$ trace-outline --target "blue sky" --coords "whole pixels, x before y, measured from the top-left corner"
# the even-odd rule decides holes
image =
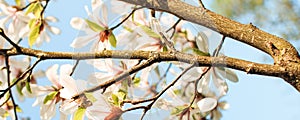
[[[242,72],[237,71],[240,81],[237,83],[228,82],[229,86],[229,91],[228,95],[222,99],[225,100],[230,104],[230,108],[223,112],[223,120],[283,120],[291,120],[300,119],[299,112],[300,114],[300,94],[292,87],[282,80],[277,78],[246,74]],[[79,16],[85,18],[86,14],[83,5],[90,4],[90,0],[52,0],[50,3],[46,11],[46,15],[56,16],[59,20],[59,22],[51,25],[60,27],[62,31],[61,35],[57,36],[52,36],[51,42],[43,45],[41,50],[52,51],[74,51],[69,45],[78,34],[76,30],[72,29],[69,23],[72,17]],[[223,50],[227,56],[258,62],[259,63],[267,63],[271,64],[272,60],[264,53],[253,48],[231,39],[226,39]],[[23,110],[23,114],[19,115],[23,117],[29,117],[34,120],[39,118],[39,111],[38,107],[31,108],[34,99],[26,99],[24,103],[18,102]],[[46,68],[53,64],[70,62],[72,61],[66,61],[60,62],[57,60],[49,60],[51,61],[44,62],[38,65],[38,68]],[[209,38],[212,44],[221,39],[221,36],[215,33]],[[244,23],[250,23],[252,19],[248,19],[240,22]],[[47,82],[47,80],[43,79],[39,83]],[[292,42],[295,44],[300,42]],[[23,42],[26,44],[27,40]]]

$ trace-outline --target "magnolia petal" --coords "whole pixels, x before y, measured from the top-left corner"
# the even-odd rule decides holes
[[[103,120],[111,111],[110,112],[111,107],[107,101],[106,101],[104,96],[98,91],[99,92],[94,92],[94,97],[98,100],[92,104],[94,105],[89,107],[88,107],[86,111],[86,115],[89,119],[94,120]]]
[[[127,12],[129,11],[127,10],[130,10],[133,6],[133,5],[126,3],[122,1],[111,1],[112,8],[112,12],[119,14],[123,14]],[[121,8],[123,9],[120,9]]]
[[[102,0],[92,0],[91,3],[93,12],[97,7],[98,7],[102,5],[103,4],[104,4]]]
[[[113,78],[114,76],[111,74],[99,72],[91,74],[88,80],[88,82],[92,85],[97,85],[105,82],[106,81],[107,81]]]
[[[77,86],[75,80],[70,76],[65,75],[61,75],[60,78],[60,83],[64,88],[60,90],[60,95],[62,98],[71,99],[74,95],[78,93],[77,88]]]
[[[96,38],[96,34],[90,34],[86,36],[81,36],[74,39],[70,46],[74,48],[80,48],[84,46],[85,46]]]
[[[225,80],[218,78],[217,77],[213,75],[212,78],[213,76],[212,80],[213,78],[213,83],[218,90],[220,95],[219,94],[220,97],[226,95],[228,91],[228,86]]]
[[[208,45],[209,47],[208,41],[208,37],[204,34],[206,33],[200,32],[199,32],[195,40],[196,40],[196,44],[199,50],[203,52],[209,52]]]
[[[63,64],[65,65],[61,65],[60,70],[60,75],[70,75],[72,71],[73,67],[72,65],[68,64]]]
[[[42,86],[38,86],[35,84],[30,84],[31,92],[31,93],[25,88],[22,89],[22,94],[23,92],[24,96],[32,98],[35,97],[45,94],[54,89],[52,87]]]
[[[74,113],[77,109],[78,108],[78,104],[74,101],[73,100],[71,101],[65,100],[67,101],[64,101],[61,105],[59,110],[64,114],[67,115]]]
[[[48,104],[43,104],[41,105],[40,114],[40,118],[43,120],[51,120],[51,117],[52,119],[55,115],[56,110],[55,107],[55,101],[52,101]]]
[[[51,26],[53,27],[49,27],[50,32],[56,35],[60,34],[61,32],[59,28],[55,27]]]
[[[218,103],[218,107],[224,110],[226,110],[231,106],[225,101],[220,102]]]
[[[58,20],[56,17],[52,16],[47,16],[45,19],[46,21],[51,22],[57,22]]]
[[[61,86],[59,82],[58,81],[59,77],[58,79],[57,71],[59,66],[57,65],[59,64],[56,64],[52,66],[47,69],[45,73],[47,78],[57,87],[60,87]]]
[[[221,112],[219,110],[216,110],[212,111],[213,116],[212,114],[213,118],[212,120],[220,120],[222,116]]]
[[[85,23],[85,21],[81,18],[77,17],[73,17],[70,22],[70,25],[74,28],[78,30],[80,30]]]
[[[212,110],[216,107],[218,102],[217,103],[217,99],[213,98],[205,98],[201,99],[198,103],[197,101],[197,104],[200,110],[200,112],[204,113]]]

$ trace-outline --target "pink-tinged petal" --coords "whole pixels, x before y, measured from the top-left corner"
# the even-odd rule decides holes
[[[61,65],[60,70],[60,75],[70,75],[72,71],[73,67],[72,65],[68,64],[63,64],[65,65]]]
[[[60,34],[61,32],[59,28],[55,27],[51,26],[53,27],[49,27],[50,32],[56,35]]]
[[[99,92],[94,92],[94,97],[98,100],[92,104],[94,105],[89,107],[88,107],[86,112],[86,116],[90,119],[95,120],[102,120],[108,115],[109,115],[110,112],[111,114],[111,107],[108,103],[103,95],[98,91]]]
[[[220,102],[218,103],[218,107],[224,110],[225,110],[229,109],[230,105],[225,101]]]
[[[207,73],[207,74],[203,76],[203,77],[199,82],[197,86],[198,86],[197,89],[198,92],[203,94],[207,94],[210,90],[209,89],[210,75],[210,73]]]
[[[48,16],[44,19],[48,22],[58,22],[58,19],[56,17],[52,16]]]
[[[103,4],[104,4],[102,0],[92,0],[91,3],[93,12],[97,7],[98,7],[102,5]]]
[[[208,38],[204,32],[199,32],[195,40],[196,40],[196,43],[199,50],[205,52],[209,52],[208,46],[209,46],[208,42]]]
[[[74,28],[78,30],[82,29],[82,27],[85,23],[85,21],[81,18],[77,17],[73,17],[70,22],[70,25]]]
[[[76,80],[76,83],[75,81],[77,88],[77,93],[82,92],[85,90],[86,90],[87,84],[87,82],[83,80]]]
[[[49,91],[53,91],[55,90],[51,87],[45,86],[37,86],[36,84],[32,84],[30,85],[31,91],[31,93],[25,88],[22,89],[22,94],[23,92],[24,96],[32,98],[48,93]]]
[[[59,82],[58,81],[59,77],[58,79],[57,71],[59,66],[57,65],[59,64],[56,64],[52,66],[46,70],[46,76],[54,85],[56,87],[60,88],[61,86]]]
[[[86,36],[81,36],[74,39],[70,46],[74,48],[80,48],[87,45],[89,43],[97,38],[97,34],[89,34]]]
[[[68,116],[62,112],[60,111],[59,110],[60,114],[60,120],[68,120]]]
[[[204,113],[205,112],[211,111],[212,110],[216,107],[218,102],[217,101],[215,98],[205,98],[201,99],[198,103],[197,101],[197,104],[200,110],[200,112]]]
[[[59,110],[64,114],[67,115],[72,114],[77,110],[78,106],[78,104],[74,101],[64,101],[61,105]]]
[[[126,13],[130,10],[132,10],[130,9],[134,6],[133,5],[126,3],[122,1],[111,1],[112,9],[111,7],[112,11],[113,12],[114,12],[118,14],[122,14]],[[120,9],[121,8],[123,9]]]
[[[60,96],[63,98],[70,99],[75,95],[78,93],[77,88],[75,81],[72,77],[65,75],[61,75],[60,78],[60,83],[63,87],[64,88],[60,90]]]
[[[226,95],[228,91],[228,86],[225,80],[218,78],[214,75],[212,76],[213,82],[213,83],[217,89],[219,93],[218,97],[219,95],[220,97]]]
[[[112,60],[106,59],[108,60],[88,60],[87,63],[94,66],[95,68],[103,72],[106,72],[111,71],[112,64]]]
[[[97,85],[105,82],[113,78],[114,76],[111,74],[99,72],[95,73],[94,73],[89,76],[88,82],[92,85]]]
[[[48,102],[48,104],[43,104],[41,105],[40,114],[40,118],[43,120],[51,120],[51,117],[52,119],[55,115],[56,110],[55,107],[55,101],[50,101],[52,102]]]
[[[36,98],[36,99],[34,103],[33,102],[32,107],[39,106],[37,105],[42,105],[45,98],[45,96],[39,96],[37,97]]]
[[[108,10],[106,5],[104,4],[101,5],[101,11],[100,9],[101,13],[100,19],[101,18],[102,18],[104,19],[101,19],[102,25],[103,26],[107,26],[108,20]]]

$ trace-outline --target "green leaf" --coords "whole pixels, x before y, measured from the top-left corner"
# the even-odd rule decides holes
[[[41,3],[37,2],[33,3],[28,7],[28,8],[25,14],[27,15],[32,12],[37,18],[39,18],[41,13],[43,9],[43,5],[42,7]]]
[[[25,14],[26,15],[30,13],[31,11],[32,13],[35,8],[37,4],[37,2],[36,2],[34,3],[33,3],[29,5]]]
[[[183,105],[185,106],[178,106],[172,109],[171,111],[171,115],[177,115],[181,113],[181,112],[187,108],[187,106]]]
[[[132,29],[126,26],[123,26],[124,29],[132,33],[134,31]]]
[[[113,47],[116,47],[117,41],[113,33],[110,31],[111,33],[108,38],[108,39],[110,43]]]
[[[139,77],[135,77],[133,80],[133,84],[136,86],[138,86],[141,80]]]
[[[32,47],[34,43],[35,43],[37,39],[40,34],[40,30],[41,22],[39,21],[34,21],[36,22],[29,24],[31,25],[31,29],[29,34],[29,38],[28,43],[29,41],[29,46]]]
[[[83,120],[86,109],[84,108],[79,107],[75,113],[74,116],[73,120]]]
[[[105,28],[98,25],[98,24],[87,19],[85,19],[85,20],[89,27],[90,28],[94,31],[97,32],[104,31],[105,29]]]
[[[85,95],[88,99],[89,100],[93,103],[97,101],[97,100],[93,95],[92,93],[84,92]]]
[[[160,35],[154,32],[148,27],[144,25],[140,25],[141,29],[148,35],[151,37],[156,38],[158,38],[159,40],[160,36]]]
[[[120,99],[125,100],[126,98],[126,94],[127,96],[126,91],[120,89],[118,92],[118,98],[122,98]]]
[[[119,105],[119,99],[117,95],[113,94],[112,95],[112,101],[114,105]]]
[[[21,6],[21,0],[15,0],[15,2],[17,6]]]
[[[43,103],[44,104],[46,104],[49,100],[53,100],[58,93],[59,92],[56,91],[52,92],[45,97]]]
[[[167,52],[168,50],[169,49],[165,46],[163,46],[163,52]]]
[[[29,93],[33,93],[32,92],[30,85],[30,82],[26,82],[26,89]]]

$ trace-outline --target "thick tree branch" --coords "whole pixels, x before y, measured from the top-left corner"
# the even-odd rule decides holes
[[[278,69],[282,69],[280,73],[273,71],[272,76],[274,75],[282,78],[293,86],[300,92],[300,73],[299,75],[300,67],[300,62],[299,55],[297,51],[290,43],[283,39],[268,33],[259,29],[251,23],[249,24],[242,24],[220,15],[213,12],[209,10],[193,6],[189,4],[185,3],[180,0],[120,0],[132,4],[138,5],[159,11],[162,11],[170,13],[180,18],[206,27],[217,32],[218,32],[224,36],[229,37],[254,47],[268,54],[273,57],[275,66],[273,66],[276,70],[278,66],[283,66]],[[239,70],[248,71],[249,73],[254,72],[254,73],[259,72],[255,70],[265,70],[261,68],[254,70],[249,66],[248,70],[238,65],[230,68],[236,68]],[[231,63],[227,63],[227,67],[233,64]],[[260,75],[266,75],[261,71]],[[246,64],[240,63],[240,65],[248,65]],[[230,59],[228,62],[232,62]]]
[[[292,61],[293,62],[300,63],[299,57],[297,51],[290,43],[283,39],[270,34],[259,29],[250,23],[251,24],[242,24],[217,14],[211,11],[204,9],[185,3],[180,0],[120,0],[126,2],[133,4],[139,5],[156,10],[164,11],[173,14],[182,19],[204,26],[209,28],[223,35],[237,40],[241,42],[245,43],[261,50],[272,56],[274,58],[274,62],[277,64],[287,63]]]
[[[255,74],[271,76],[280,77],[286,79],[286,81],[293,85],[300,92],[300,87],[298,79],[300,75],[300,67],[294,66],[286,66],[272,65],[256,63],[244,60],[224,56],[220,57],[215,57],[203,56],[188,54],[180,52],[175,52],[170,54],[169,52],[162,52],[140,51],[123,51],[105,50],[97,52],[83,52],[79,53],[71,52],[49,52],[38,50],[20,47],[20,53],[14,48],[9,50],[5,49],[0,49],[0,54],[4,54],[8,56],[20,55],[24,55],[36,57],[44,60],[47,59],[64,59],[75,60],[94,59],[103,58],[126,59],[139,59],[146,60],[150,59],[154,52],[158,55],[158,59],[154,62],[171,61],[178,61],[188,63],[193,63],[195,60],[199,66],[223,66],[234,69],[243,71],[251,74]]]

